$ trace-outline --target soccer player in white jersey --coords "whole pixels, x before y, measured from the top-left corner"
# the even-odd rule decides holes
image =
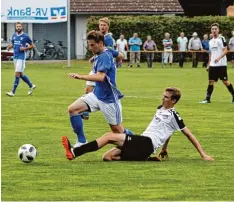
[[[93,91],[81,97],[71,104],[68,109],[70,116],[70,120],[73,130],[77,135],[77,142],[73,147],[77,147],[87,142],[84,134],[83,127],[83,122],[80,114],[86,111],[92,112],[101,111],[113,132],[131,134],[131,130],[125,129],[122,125],[122,106],[120,100],[123,96],[117,88],[116,81],[116,67],[114,63],[113,57],[113,53],[109,49],[105,48],[104,43],[104,35],[99,31],[93,31],[95,30],[89,32],[87,38],[89,50],[95,55],[93,69],[94,74],[90,75],[82,75],[74,73],[70,73],[68,77],[77,79],[96,82],[96,86]],[[119,51],[115,51],[117,55]]]
[[[167,151],[167,145],[168,141],[173,133],[178,130],[182,132],[189,140],[194,146],[197,150],[203,160],[211,161],[214,159],[207,155],[202,148],[200,144],[196,138],[185,125],[182,119],[179,115],[174,108],[174,106],[179,100],[181,96],[181,93],[179,89],[174,87],[170,87],[165,89],[163,93],[162,101],[162,105],[158,107],[157,111],[149,125],[146,129],[141,135],[130,136],[122,133],[118,134],[111,132],[106,133],[101,137],[93,141],[78,148],[73,149],[70,144],[68,138],[65,136],[62,137],[62,142],[66,152],[67,159],[72,160],[79,156],[83,155],[83,154],[101,149],[104,146],[108,144],[113,144],[118,147],[113,148],[107,152],[103,156],[103,160],[108,161],[116,160],[137,161],[142,161],[149,160],[152,153],[156,151],[159,147],[163,145],[163,149],[161,153]]]
[[[30,38],[27,34],[23,32],[23,28],[22,23],[18,22],[16,24],[16,33],[14,33],[11,40],[11,44],[7,47],[8,50],[12,48],[13,48],[14,58],[15,75],[15,79],[12,91],[6,93],[6,95],[10,96],[11,97],[15,96],[15,93],[17,88],[19,84],[20,78],[26,83],[29,87],[28,95],[31,95],[36,86],[32,84],[28,77],[24,74],[25,64],[25,55],[26,51],[31,49],[33,48],[33,44],[31,39]]]
[[[223,36],[219,35],[219,23],[215,23],[211,25],[211,31],[213,35],[213,37],[209,42],[209,47],[210,51],[209,58],[209,65],[207,68],[208,73],[209,77],[209,82],[206,94],[206,99],[200,102],[202,104],[210,103],[211,96],[214,88],[214,83],[218,81],[218,79],[222,80],[222,81],[225,85],[230,93],[232,97],[232,103],[234,103],[234,90],[232,84],[228,81],[227,66],[227,60],[226,56],[227,52],[227,44],[225,39]]]
[[[232,31],[232,37],[229,41],[229,48],[231,52],[232,50],[231,55],[231,60],[232,68],[234,68],[234,31]]]

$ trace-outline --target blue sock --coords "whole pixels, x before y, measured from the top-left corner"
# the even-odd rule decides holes
[[[21,78],[25,83],[27,83],[30,88],[32,87],[32,84],[29,79],[26,75],[22,75]]]
[[[130,130],[126,128],[125,127],[124,132],[126,135],[134,135],[131,130]]]
[[[72,127],[74,131],[77,135],[78,141],[82,143],[85,143],[86,141],[86,140],[83,129],[83,122],[81,116],[82,115],[72,115],[74,116],[70,116],[70,120]]]
[[[20,77],[15,76],[15,79],[13,88],[12,93],[15,94],[15,92],[18,86],[20,79]]]

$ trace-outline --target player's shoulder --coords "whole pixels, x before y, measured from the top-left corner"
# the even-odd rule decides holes
[[[173,116],[177,118],[179,116],[180,116],[178,111],[174,108],[172,108],[168,110]]]
[[[159,109],[160,109],[164,106],[160,105],[156,108]]]

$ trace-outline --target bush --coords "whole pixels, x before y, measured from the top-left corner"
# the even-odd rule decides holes
[[[162,41],[164,37],[165,32],[169,32],[174,44],[173,49],[176,50],[177,43],[176,40],[182,30],[189,39],[191,38],[193,32],[197,32],[200,38],[203,39],[203,34],[210,34],[210,25],[215,22],[219,23],[220,27],[220,32],[228,41],[231,36],[231,31],[234,30],[234,17],[218,16],[204,16],[189,18],[190,17],[170,16],[108,16],[111,22],[110,30],[113,34],[113,38],[118,39],[120,34],[124,34],[127,40],[132,36],[134,32],[138,33],[143,42],[146,40],[147,35],[151,35],[153,40],[155,41],[159,50],[163,50]],[[88,31],[93,29],[98,30],[98,19],[104,16],[94,16],[89,18],[88,23]]]

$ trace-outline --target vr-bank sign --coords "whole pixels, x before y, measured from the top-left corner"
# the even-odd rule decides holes
[[[1,5],[2,3],[1,17],[1,21],[4,22],[13,22],[11,23],[17,22],[38,23],[46,23],[63,22],[67,21],[67,0],[55,0],[57,1],[40,0],[34,1],[36,0],[22,0],[18,1],[14,0],[2,0]]]

